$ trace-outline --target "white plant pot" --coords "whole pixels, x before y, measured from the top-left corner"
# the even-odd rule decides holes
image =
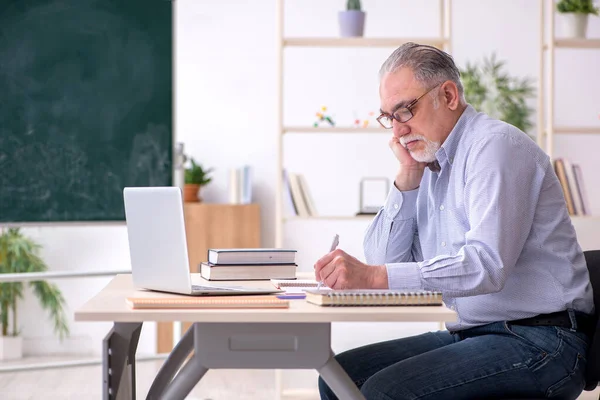
[[[22,353],[23,341],[22,337],[16,336],[17,337],[9,336],[0,336],[0,361],[7,360],[11,360],[18,359],[22,358]]]
[[[588,22],[588,14],[576,13],[563,13],[559,14],[561,22],[561,29],[562,37],[567,38],[584,38],[586,37]]]
[[[354,10],[349,10],[347,11],[340,11],[338,14],[338,19],[340,30],[340,37],[362,37],[364,32],[365,20],[366,13],[362,11]]]

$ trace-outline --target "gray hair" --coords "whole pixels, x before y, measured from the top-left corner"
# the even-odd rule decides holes
[[[432,46],[418,44],[409,42],[402,45],[393,52],[383,64],[379,72],[379,78],[382,79],[385,74],[393,72],[403,67],[409,67],[414,75],[415,79],[425,87],[429,88],[442,83],[447,80],[454,82],[458,89],[459,96],[464,102],[464,90],[460,78],[460,73],[454,62],[453,58],[447,53]]]

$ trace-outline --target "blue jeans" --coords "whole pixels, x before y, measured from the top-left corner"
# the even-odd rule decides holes
[[[485,399],[515,397],[543,397],[561,399],[576,399],[583,390],[588,339],[585,334],[568,329],[551,326],[522,326],[501,322],[490,324],[453,333],[446,331],[430,332],[416,336],[368,345],[338,354],[336,359],[368,400],[435,399]],[[319,388],[322,400],[338,399],[320,377]]]

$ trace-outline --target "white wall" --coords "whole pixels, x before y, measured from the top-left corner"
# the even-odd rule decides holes
[[[186,151],[205,165],[215,167],[214,180],[206,189],[203,196],[207,202],[227,202],[227,170],[248,162],[254,169],[256,201],[262,205],[262,236],[265,247],[273,244],[277,138],[274,115],[276,108],[276,76],[275,1],[213,0],[176,0],[176,127],[178,140],[185,143]],[[327,105],[339,124],[349,124],[355,111],[361,117],[379,108],[377,70],[392,49],[292,49],[286,50],[286,84],[285,123],[308,125],[321,105]],[[286,167],[303,173],[307,178],[319,212],[325,215],[351,215],[358,210],[358,186],[361,176],[391,176],[396,168],[385,136],[351,135],[309,136],[291,135],[285,138]],[[510,73],[538,78],[538,2],[529,0],[453,0],[453,53],[458,64],[481,59],[495,51],[499,58],[506,60]],[[123,226],[83,225],[74,227],[39,227],[26,230],[44,245],[44,256],[53,270],[129,269],[126,234]],[[557,124],[598,125],[600,80],[598,76],[600,57],[599,50],[560,50],[557,57]],[[418,2],[403,0],[362,0],[367,14],[366,36],[436,36],[438,24],[437,0]],[[368,221],[295,221],[285,225],[285,246],[299,249],[300,270],[310,271],[315,260],[327,250],[334,231],[341,235],[340,247],[362,258],[362,236]],[[25,342],[29,352],[85,352],[99,354],[101,340],[111,324],[89,323],[71,323],[73,337],[61,345],[53,338],[51,326],[32,298],[20,306],[22,334],[28,339],[43,339],[43,348],[33,340]],[[336,13],[346,1],[289,0],[286,9],[286,36],[337,36]],[[600,214],[600,174],[594,174],[599,137],[562,136],[556,140],[556,155],[568,157],[581,164],[595,214]],[[398,334],[397,326],[384,325],[334,325],[334,347],[335,351]],[[68,300],[70,313],[100,289],[109,279],[96,278],[87,280],[57,281]],[[154,325],[149,325],[142,331],[139,353],[154,352]],[[590,23],[589,34],[600,38],[600,19],[594,18]],[[435,323],[408,328],[404,333],[435,328]]]

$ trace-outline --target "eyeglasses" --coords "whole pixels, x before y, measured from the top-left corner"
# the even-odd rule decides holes
[[[398,109],[391,115],[386,113],[382,113],[377,119],[381,126],[386,129],[391,129],[393,126],[393,119],[401,123],[404,123],[410,120],[414,115],[412,110],[419,100],[434,89],[442,84],[438,84],[427,91],[404,107]]]

